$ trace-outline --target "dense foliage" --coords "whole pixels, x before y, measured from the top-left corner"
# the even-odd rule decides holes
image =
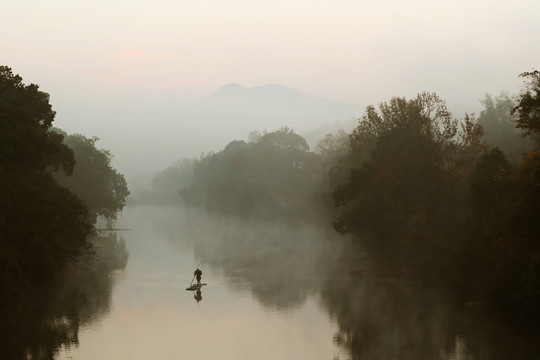
[[[335,188],[333,195],[339,210],[335,226],[338,231],[352,233],[368,247],[376,259],[391,259],[393,264],[378,270],[384,273],[427,281],[435,281],[461,289],[466,297],[489,302],[524,318],[537,318],[540,314],[535,305],[540,299],[540,151],[525,152],[534,145],[531,141],[518,141],[516,131],[508,126],[512,108],[510,99],[485,97],[484,104],[486,108],[481,114],[481,122],[498,131],[485,138],[483,127],[468,115],[460,121],[453,119],[441,100],[431,94],[421,94],[415,99],[394,98],[379,106],[379,110],[369,106],[358,126],[352,133],[347,165],[350,170],[349,180]],[[517,124],[531,135],[537,135],[535,121],[538,108],[533,105],[540,88],[540,83],[532,81],[513,109],[520,114]],[[503,146],[505,152],[486,143],[484,139]],[[513,155],[511,162],[504,153]],[[519,156],[518,147],[525,155]]]
[[[122,210],[126,203],[126,199],[129,193],[124,176],[111,166],[112,154],[107,150],[101,149],[97,149],[95,144],[99,139],[95,137],[91,138],[87,138],[81,134],[69,135],[63,133],[64,137],[64,143],[73,150],[75,158],[75,165],[73,169],[73,173],[69,176],[61,172],[55,172],[54,175],[58,183],[79,196],[84,202],[88,210],[88,220],[92,225],[97,221],[98,217],[102,217],[110,223],[116,219],[118,212]]]
[[[211,211],[250,217],[269,217],[302,216],[313,209],[309,206],[313,203],[313,191],[316,185],[314,176],[318,169],[318,155],[311,153],[305,140],[287,127],[277,131],[258,134],[252,134],[250,142],[234,141],[228,144],[223,151],[204,156],[195,164],[192,185],[180,192],[188,205],[202,205]]]
[[[509,94],[504,92],[495,97],[487,94],[481,102],[485,107],[480,113],[478,119],[478,124],[484,128],[485,132],[484,138],[488,144],[500,149],[508,160],[515,164],[521,161],[525,152],[532,151],[535,147],[535,141],[529,137],[524,137],[522,131],[516,127],[515,121],[518,120],[516,116],[511,114],[513,108],[516,106],[515,101],[510,98]]]
[[[536,70],[531,72],[525,72],[520,75],[521,77],[525,78],[526,85],[520,96],[516,106],[512,110],[512,114],[517,114],[518,118],[516,121],[517,127],[524,130],[525,134],[533,136],[538,142],[540,134],[540,71]]]
[[[77,257],[86,248],[86,236],[91,228],[85,220],[86,209],[82,201],[69,191],[58,186],[52,175],[52,171],[62,170],[70,174],[74,165],[73,152],[62,142],[62,135],[49,132],[55,114],[51,107],[48,94],[39,91],[37,84],[24,85],[20,76],[14,75],[9,67],[0,67],[0,186],[1,190],[0,209],[0,284],[7,289],[17,289],[36,279],[41,278],[61,267],[67,260]]]
[[[82,255],[89,254],[92,248],[86,237],[92,230],[92,224],[96,214],[111,218],[124,205],[127,192],[124,179],[109,166],[110,154],[104,151],[98,151],[93,147],[95,140],[89,140],[81,136],[69,137],[70,141],[65,142],[62,133],[50,131],[55,114],[49,102],[49,95],[40,91],[36,84],[25,85],[19,75],[14,75],[9,67],[1,66],[0,73],[0,287],[6,295],[26,288],[36,281],[45,279],[58,272],[70,261],[78,261]],[[79,188],[74,187],[70,190],[59,185],[54,177],[68,179],[75,172],[75,179],[90,182]],[[107,196],[114,194],[111,201]],[[90,154],[85,158],[85,151]]]
[[[334,198],[339,208],[339,216],[335,226],[339,232],[350,232],[362,238],[372,251],[383,256],[394,256],[396,269],[408,274],[435,276],[436,272],[425,273],[426,266],[435,270],[451,269],[451,260],[458,256],[464,245],[462,232],[465,219],[462,214],[465,198],[463,183],[469,169],[483,150],[482,129],[468,115],[461,121],[454,119],[447,109],[443,101],[433,94],[423,93],[414,99],[394,98],[380,105],[378,110],[369,106],[359,125],[351,135],[350,159],[347,165],[351,168],[349,180],[335,189]]]
[[[249,141],[233,141],[218,153],[211,153],[194,162],[190,169],[191,185],[177,185],[186,205],[203,206],[210,211],[245,217],[300,219],[313,218],[314,210],[324,206],[332,217],[336,231],[350,234],[371,253],[373,266],[379,274],[447,285],[469,301],[495,304],[523,318],[540,316],[535,306],[540,300],[540,184],[539,118],[540,78],[538,71],[521,74],[526,79],[524,91],[515,99],[504,93],[495,97],[488,95],[481,101],[484,106],[477,121],[471,114],[457,119],[448,110],[444,101],[432,93],[421,93],[413,99],[395,97],[377,107],[369,105],[352,133],[327,134],[317,145],[316,152],[310,152],[303,138],[288,129],[271,132],[249,134]]]

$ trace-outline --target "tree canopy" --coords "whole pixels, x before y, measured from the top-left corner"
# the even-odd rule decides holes
[[[73,150],[75,158],[75,165],[73,169],[73,173],[69,176],[60,172],[55,172],[54,175],[59,184],[65,187],[74,193],[82,199],[88,208],[88,218],[90,223],[95,223],[99,216],[110,222],[116,220],[118,212],[122,210],[126,203],[126,199],[129,194],[128,187],[123,175],[113,168],[111,164],[112,154],[107,150],[97,148],[95,143],[99,140],[97,137],[89,138],[79,134],[69,135],[63,133],[64,138],[64,142],[69,148]]]
[[[52,126],[55,114],[49,101],[49,94],[42,92],[36,84],[25,85],[19,75],[15,75],[9,67],[0,66],[0,189],[0,286],[10,293],[26,288],[30,283],[40,280],[58,272],[68,261],[78,261],[80,257],[92,251],[87,235],[93,231],[92,225],[99,215],[112,220],[124,206],[126,197],[129,193],[124,178],[110,165],[111,155],[109,151],[95,149],[96,138],[87,138],[81,135],[70,136],[59,130],[53,131]]]
[[[277,131],[251,134],[249,143],[240,140],[232,141],[220,152],[204,156],[194,164],[194,172],[192,185],[182,190],[182,196],[189,205],[203,204],[209,210],[230,214],[259,217],[264,216],[269,217],[291,215],[300,216],[311,209],[306,205],[314,187],[313,173],[317,170],[316,154],[311,153],[305,140],[287,127]]]
[[[396,98],[380,104],[378,109],[370,105],[352,133],[349,153],[345,162],[339,165],[349,169],[349,178],[342,184],[335,184],[334,199],[338,209],[338,219],[334,225],[339,232],[349,232],[362,238],[365,244],[377,253],[383,253],[396,259],[394,263],[398,268],[405,263],[416,265],[406,269],[408,273],[420,272],[438,257],[448,259],[443,253],[456,252],[461,245],[451,244],[448,240],[459,235],[462,223],[460,212],[465,196],[464,189],[461,185],[485,147],[482,140],[483,131],[473,117],[467,115],[461,120],[453,117],[442,100],[434,93],[421,93],[414,99]]]
[[[518,128],[523,129],[526,135],[530,135],[536,137],[537,142],[539,140],[540,132],[540,70],[535,70],[531,72],[524,72],[519,76],[525,79],[525,86],[519,98],[516,106],[512,110],[512,114],[517,114],[518,116],[516,123]]]
[[[2,66],[0,72],[0,186],[2,190],[0,198],[0,284],[7,289],[15,290],[25,286],[29,282],[47,275],[60,268],[67,260],[77,258],[87,247],[86,236],[91,229],[86,220],[87,211],[82,201],[69,191],[58,186],[51,172],[61,170],[71,174],[74,164],[74,158],[72,150],[62,143],[63,136],[49,131],[55,115],[49,102],[48,94],[41,92],[36,84],[25,85],[20,76],[13,74],[10,68]]]
[[[516,105],[508,93],[502,92],[499,96],[494,96],[487,94],[481,102],[485,108],[480,112],[478,119],[478,124],[484,128],[485,132],[484,138],[489,145],[497,147],[504,153],[506,157],[516,163],[522,160],[525,152],[532,150],[535,146],[534,141],[529,137],[524,137],[523,131],[517,128],[515,123],[516,119],[516,115],[512,115],[512,110]]]

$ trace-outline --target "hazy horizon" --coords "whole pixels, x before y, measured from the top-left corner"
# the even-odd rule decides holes
[[[540,117],[540,0],[391,0],[369,1],[347,0],[106,0],[5,0],[0,13],[0,272],[1,355],[11,359],[276,359],[424,359],[465,360],[540,359]]]
[[[0,18],[1,64],[9,66],[28,83],[35,83],[51,96],[51,103],[57,112],[55,125],[68,132],[100,137],[99,146],[111,150],[115,167],[130,178],[147,170],[156,171],[179,159],[222,148],[223,141],[210,147],[202,136],[223,133],[226,128],[199,128],[198,119],[191,118],[186,110],[227,84],[236,83],[248,88],[279,84],[316,98],[361,105],[360,111],[350,116],[359,118],[366,104],[376,104],[396,96],[412,97],[423,91],[436,92],[460,118],[464,112],[477,112],[484,93],[499,94],[503,89],[515,94],[523,84],[518,74],[538,67],[540,56],[535,45],[540,33],[539,2],[530,0],[508,1],[445,2],[420,0],[401,2],[391,0],[372,3],[353,1],[272,1],[252,2],[235,0],[224,3],[216,1],[147,1],[70,2],[55,0],[45,2],[31,1],[6,3]],[[325,124],[315,121],[311,128],[285,123],[299,132],[313,129]],[[254,119],[252,130],[268,128]],[[348,120],[337,115],[324,123]],[[246,133],[235,133],[234,138],[245,138]]]

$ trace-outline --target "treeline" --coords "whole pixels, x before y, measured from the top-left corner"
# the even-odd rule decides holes
[[[513,100],[505,93],[497,97],[485,96],[483,110],[477,119],[468,115],[458,120],[449,113],[444,102],[434,94],[421,93],[414,99],[394,98],[375,107],[370,106],[350,136],[350,148],[335,172],[349,174],[348,180],[334,188],[332,194],[336,207],[334,226],[336,230],[353,234],[369,249],[375,259],[374,265],[381,264],[380,273],[407,277],[426,282],[437,282],[449,286],[469,301],[494,304],[521,318],[540,316],[536,305],[540,299],[540,196],[540,155],[539,146],[540,72],[523,73],[526,83],[523,93]]]
[[[484,109],[477,118],[471,114],[457,119],[448,110],[444,101],[432,93],[421,93],[413,99],[398,97],[366,109],[356,128],[350,133],[329,134],[319,142],[315,151],[310,151],[304,139],[289,129],[251,134],[248,141],[233,141],[222,150],[183,164],[190,171],[175,188],[169,178],[169,195],[190,206],[203,206],[209,211],[254,218],[312,219],[314,214],[327,216],[326,221],[339,232],[353,234],[371,253],[380,274],[413,278],[418,281],[449,284],[470,300],[494,303],[522,316],[540,316],[536,305],[540,298],[540,71],[521,74],[526,83],[521,94],[513,97],[506,93],[496,96],[486,95],[482,102]]]
[[[441,100],[431,94],[421,94],[415,99],[394,98],[376,108],[370,107],[351,136],[351,146],[346,164],[351,169],[349,181],[337,187],[332,194],[340,213],[335,224],[336,230],[357,235],[375,256],[392,260],[384,271],[426,281],[443,281],[462,291],[465,296],[475,295],[475,301],[496,303],[513,312],[538,316],[537,304],[540,292],[540,262],[540,229],[538,220],[540,215],[540,153],[536,144],[516,138],[514,129],[498,140],[502,144],[513,143],[505,148],[508,154],[514,148],[530,149],[515,162],[509,161],[503,151],[484,140],[490,131],[514,120],[526,134],[535,135],[532,131],[539,117],[524,107],[524,100],[531,92],[540,97],[540,78],[536,72],[526,75],[530,81],[528,87],[503,119],[491,116],[491,107],[502,107],[504,102],[486,103],[487,107],[480,115],[480,122],[469,116],[459,121],[453,118]]]
[[[320,163],[316,154],[310,152],[305,140],[287,127],[278,131],[261,133],[255,132],[251,134],[248,142],[239,140],[229,143],[222,151],[204,156],[193,164],[193,177],[190,186],[181,190],[180,195],[188,206],[203,206],[210,211],[246,217],[264,218],[285,217],[304,215],[312,206]]]
[[[55,114],[49,101],[49,95],[39,90],[38,84],[26,85],[9,67],[0,66],[0,285],[5,295],[20,291],[58,272],[68,261],[75,261],[92,252],[92,247],[86,236],[94,230],[93,225],[100,216],[112,222],[124,205],[128,192],[124,177],[110,166],[111,153],[95,148],[96,138],[88,139],[81,135],[68,135],[57,129],[52,129]]]

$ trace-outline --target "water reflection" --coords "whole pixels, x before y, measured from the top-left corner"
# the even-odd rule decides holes
[[[370,268],[367,255],[359,248],[321,224],[303,224],[260,222],[244,222],[235,218],[213,217],[197,211],[181,211],[155,220],[154,229],[182,248],[189,247],[203,263],[222,270],[230,287],[239,292],[249,291],[258,302],[269,310],[290,311],[301,308],[309,297],[319,298],[323,308],[336,323],[338,328],[333,340],[352,359],[444,359],[461,360],[536,359],[540,358],[538,337],[523,333],[499,321],[497,314],[489,314],[481,306],[467,306],[457,301],[452,293],[397,279],[378,277]]]
[[[329,282],[323,287],[321,295],[326,308],[332,317],[338,321],[339,330],[334,337],[335,342],[350,353],[352,359],[471,359],[477,360],[520,359],[539,359],[538,340],[499,321],[496,314],[489,314],[480,307],[462,305],[453,302],[451,294],[413,284],[382,279],[358,279],[344,282]]]
[[[240,292],[247,290],[251,292],[255,299],[265,307],[283,311],[301,307],[309,296],[316,294],[317,290],[330,271],[338,263],[337,259],[341,256],[341,244],[345,240],[329,226],[325,228],[315,223],[293,223],[257,221],[247,222],[234,217],[210,216],[197,210],[174,211],[174,220],[167,216],[155,218],[154,229],[172,243],[184,248],[189,247],[199,259],[215,268],[223,271],[230,287]]]
[[[201,289],[197,289],[194,293],[194,298],[196,301],[198,303],[202,301],[202,293]]]
[[[521,332],[497,320],[497,314],[489,314],[477,304],[463,305],[454,300],[453,294],[394,278],[382,278],[365,253],[346,239],[318,224],[273,223],[269,222],[247,223],[237,219],[214,217],[195,211],[153,209],[130,209],[128,226],[135,229],[126,234],[131,255],[126,271],[110,271],[126,266],[127,255],[122,241],[113,235],[106,239],[96,239],[100,260],[81,268],[72,268],[53,282],[31,292],[19,302],[1,310],[3,325],[0,334],[0,359],[145,359],[153,357],[167,359],[239,359],[409,359],[473,360],[540,359],[540,343],[533,333]],[[190,292],[185,289],[193,279],[193,270],[200,261],[207,286]],[[111,304],[112,288],[120,275],[123,281],[114,288],[114,308]]]
[[[21,297],[10,303],[4,304],[0,310],[2,325],[0,329],[0,353],[2,359],[54,359],[61,347],[70,348],[79,345],[78,335],[81,328],[99,319],[110,311],[111,292],[115,279],[112,270],[123,269],[126,265],[128,256],[123,238],[117,238],[116,233],[92,238],[96,251],[96,256],[79,264],[69,266],[53,280],[30,289]]]

